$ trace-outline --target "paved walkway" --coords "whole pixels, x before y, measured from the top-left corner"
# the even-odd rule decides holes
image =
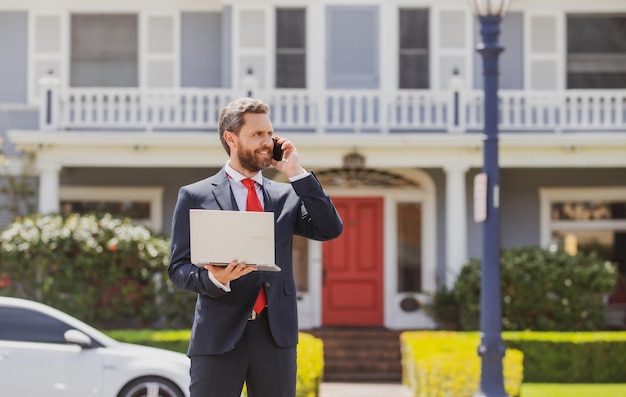
[[[366,383],[332,383],[324,382],[320,387],[320,397],[411,397],[411,393],[405,386],[398,384]]]

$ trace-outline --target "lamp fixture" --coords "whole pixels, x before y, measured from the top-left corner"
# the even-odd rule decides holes
[[[510,0],[467,0],[474,15],[478,17],[497,16],[504,17],[508,11],[510,3]]]

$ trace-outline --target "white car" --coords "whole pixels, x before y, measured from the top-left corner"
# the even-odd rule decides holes
[[[23,299],[0,297],[0,396],[8,397],[188,397],[190,361],[186,355],[166,350],[118,342],[79,320],[47,305]]]

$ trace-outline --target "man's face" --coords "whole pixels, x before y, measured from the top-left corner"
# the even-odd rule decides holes
[[[272,163],[272,156],[273,142],[272,138],[273,132],[272,126],[269,117],[265,114],[249,113],[245,113],[243,117],[244,123],[239,133],[234,135],[235,147],[231,147],[231,155],[234,149],[234,154],[240,166],[246,170],[255,173],[265,168],[269,167]]]

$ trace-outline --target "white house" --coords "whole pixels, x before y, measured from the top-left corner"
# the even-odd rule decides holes
[[[464,262],[481,254],[481,225],[474,222],[474,177],[482,170],[483,118],[482,62],[475,50],[480,40],[477,23],[465,0],[94,0],[0,0],[0,126],[4,154],[13,159],[11,172],[28,171],[37,189],[37,204],[40,212],[83,211],[98,208],[130,215],[167,234],[179,186],[213,174],[227,160],[216,133],[218,111],[232,98],[250,94],[271,104],[274,129],[297,144],[305,167],[316,172],[335,202],[346,224],[342,238],[325,244],[297,240],[295,254],[300,301],[300,321],[303,328],[340,325],[427,328],[435,325],[419,304],[439,285],[451,285]],[[626,271],[626,7],[623,0],[515,0],[502,23],[500,69],[500,195],[502,247],[538,245],[580,250],[598,245]]]

